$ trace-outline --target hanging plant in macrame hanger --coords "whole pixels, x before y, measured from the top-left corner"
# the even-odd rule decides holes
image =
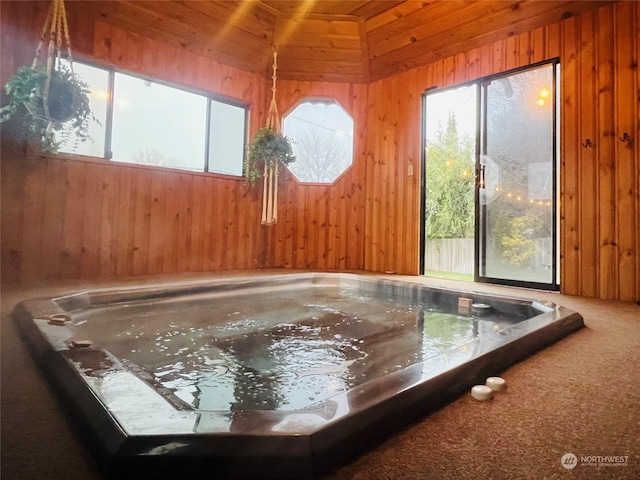
[[[266,226],[271,226],[277,222],[277,215],[278,179],[280,165],[286,166],[295,161],[295,157],[292,149],[290,140],[281,133],[281,125],[276,102],[277,56],[277,51],[273,54],[272,96],[266,126],[258,130],[251,143],[247,146],[246,155],[246,172],[252,183],[262,175],[263,179],[262,224]]]
[[[10,103],[0,108],[0,123],[7,121],[15,114],[21,114],[26,128],[39,136],[43,150],[55,152],[74,134],[76,143],[90,139],[88,129],[91,121],[97,121],[91,111],[89,101],[90,88],[74,73],[71,46],[65,6],[63,0],[52,0],[35,54],[32,66],[21,66],[9,80],[5,88],[10,98]],[[46,58],[43,64],[41,56],[48,35],[48,45]],[[66,46],[66,66],[62,63],[63,35]],[[56,134],[60,134],[61,140],[56,140]]]

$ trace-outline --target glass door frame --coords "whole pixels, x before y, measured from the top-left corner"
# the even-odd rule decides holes
[[[475,167],[475,216],[474,239],[474,282],[556,291],[560,291],[559,265],[560,266],[559,249],[559,215],[559,190],[560,132],[559,128],[560,110],[560,59],[556,57],[500,73],[482,77],[471,81],[442,88],[434,87],[427,88],[422,95],[421,142],[421,158],[420,203],[420,244],[419,273],[424,276],[425,271],[425,247],[426,235],[425,222],[426,200],[426,168],[427,162],[426,155],[427,95],[456,88],[475,85],[477,89],[475,111],[476,109]],[[551,283],[545,283],[480,276],[481,253],[480,238],[480,185],[482,180],[481,159],[481,136],[487,133],[480,130],[487,124],[482,120],[484,96],[483,91],[483,84],[495,80],[540,67],[551,64],[553,80],[552,99],[553,104],[552,113],[552,189],[551,250]]]
[[[558,196],[559,174],[559,123],[559,100],[560,80],[559,71],[560,66],[559,57],[489,76],[477,80],[480,89],[478,97],[477,113],[478,129],[476,153],[475,227],[474,231],[475,239],[474,243],[475,249],[474,282],[494,284],[554,291],[559,291],[559,247],[558,243],[559,233],[559,200]],[[486,262],[486,245],[481,236],[486,230],[481,223],[487,217],[481,215],[480,194],[480,189],[484,180],[484,172],[481,164],[482,148],[487,142],[487,125],[486,91],[487,85],[493,81],[544,66],[552,66],[552,157],[551,161],[552,197],[551,236],[551,282],[537,282],[484,276],[480,274],[482,262]]]
[[[474,190],[477,197],[478,187],[477,164],[478,160],[480,120],[479,116],[480,104],[480,79],[475,80],[442,88],[436,86],[427,88],[422,94],[421,121],[421,165],[420,194],[420,220],[419,267],[419,275],[424,275],[426,270],[425,266],[426,246],[426,203],[427,181],[426,177],[427,171],[427,157],[426,153],[427,145],[427,97],[431,94],[440,93],[465,87],[475,87],[476,91],[476,103],[475,108],[476,112],[475,139],[475,161],[476,169]],[[475,280],[477,269],[477,259],[474,257],[474,282]],[[477,217],[477,198],[475,198],[476,203],[473,214]],[[473,229],[477,228],[477,219],[476,218]],[[474,250],[476,241],[474,232]]]

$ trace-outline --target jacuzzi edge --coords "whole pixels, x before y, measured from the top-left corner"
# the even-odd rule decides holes
[[[543,308],[551,309],[557,307],[555,303],[529,299],[513,296],[494,294],[469,290],[456,289],[407,281],[351,273],[329,272],[308,272],[302,273],[267,274],[241,277],[228,277],[190,282],[181,282],[161,283],[150,285],[90,289],[60,294],[46,300],[51,300],[60,312],[69,312],[93,306],[131,301],[149,300],[167,297],[176,294],[193,295],[215,291],[222,293],[242,287],[252,286],[259,288],[264,285],[277,286],[292,286],[296,288],[307,284],[319,285],[325,282],[334,286],[340,285],[369,284],[378,283],[389,289],[399,286],[408,286],[414,289],[426,289],[448,293],[452,292],[481,299],[490,299],[508,301],[521,304],[536,304]]]
[[[320,471],[324,471],[358,454],[370,444],[449,402],[486,376],[498,374],[515,363],[550,345],[584,326],[582,316],[568,309],[544,302],[540,304],[548,311],[540,316],[567,314],[560,319],[542,324],[532,332],[540,339],[537,343],[526,336],[508,340],[495,351],[501,352],[500,361],[487,365],[487,351],[469,361],[461,363],[448,372],[437,375],[426,382],[416,382],[393,397],[388,397],[373,405],[362,405],[351,414],[335,422],[330,422],[317,432],[295,436],[296,448],[284,438],[273,439],[274,444],[281,444],[295,468],[286,468],[287,472],[298,472],[304,476]],[[13,312],[22,336],[29,338],[28,345],[41,367],[48,372],[62,397],[80,411],[83,429],[100,444],[98,449],[91,449],[107,462],[128,457],[151,456],[143,453],[159,446],[184,439],[184,435],[172,435],[134,438],[127,435],[86,382],[74,369],[70,369],[66,358],[53,347],[33,321],[40,313],[34,314],[28,306],[45,306],[46,300],[20,302]],[[401,285],[419,289],[442,290],[482,298],[532,303],[537,301],[481,293],[447,289],[409,282],[349,274],[288,274],[284,285],[299,281],[304,278],[316,283],[330,277],[332,281],[351,281],[380,282],[390,288]],[[122,289],[108,289],[99,291],[89,291],[72,294],[99,300],[99,305],[107,298],[113,299],[122,294]],[[393,374],[399,377],[423,364],[416,364]],[[65,311],[59,304],[53,303],[47,314]],[[211,288],[210,282],[197,282],[195,289]],[[192,293],[193,284],[181,285],[183,293]],[[235,288],[239,284],[228,285],[228,279],[220,279],[216,284],[226,283],[224,288]],[[473,365],[472,374],[460,375],[461,369]],[[232,444],[242,447],[242,439],[225,438]],[[165,291],[168,296],[171,285],[165,285]],[[257,277],[247,277],[250,284]],[[151,293],[138,291],[144,295]]]

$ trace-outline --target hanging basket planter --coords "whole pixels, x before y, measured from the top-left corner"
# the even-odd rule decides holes
[[[90,88],[74,72],[64,5],[63,0],[53,0],[41,37],[32,66],[21,66],[9,80],[5,87],[10,100],[8,104],[0,108],[0,123],[8,121],[16,114],[22,117],[22,122],[25,129],[38,135],[44,150],[54,152],[72,136],[80,143],[90,139],[89,130],[90,123],[97,120],[90,110]],[[47,31],[50,37],[46,61],[43,65],[39,58]],[[67,58],[68,66],[62,64],[61,48],[63,32],[67,46]],[[55,139],[58,133],[60,140]]]
[[[0,108],[0,123],[7,121],[15,114],[20,114],[20,108],[23,104],[27,111],[21,115],[24,126],[29,130],[41,136],[44,150],[56,151],[66,138],[73,133],[80,142],[89,139],[88,129],[91,121],[96,121],[90,109],[89,87],[75,74],[66,69],[52,70],[48,94],[45,94],[47,76],[44,69],[21,66],[8,82],[5,88],[7,93],[11,98],[9,104]],[[53,136],[54,132],[62,133],[62,141],[56,141]]]
[[[47,101],[50,120],[57,124],[64,124],[76,117],[82,118],[86,117],[85,113],[88,108],[88,90],[84,84],[78,79],[64,71],[54,71],[52,73]],[[44,89],[44,83],[43,81],[36,93],[25,105],[31,114],[42,118],[46,118],[45,113],[43,93]]]
[[[254,137],[253,141],[246,147],[245,170],[247,175],[252,183],[261,176],[263,177],[262,225],[269,226],[273,225],[277,222],[278,210],[277,206],[278,190],[278,178],[280,165],[286,166],[295,161],[296,158],[291,147],[291,140],[280,132],[280,121],[277,108],[276,97],[277,65],[277,50],[274,54],[272,81],[272,95],[266,127],[259,129]]]
[[[294,162],[296,158],[293,152],[290,139],[272,127],[269,126],[258,130],[253,140],[246,148],[245,167],[246,174],[252,183],[262,176],[263,180],[262,224],[266,226],[274,225],[277,221],[277,206],[279,169],[281,165],[286,166]]]
[[[46,73],[43,69],[21,66],[6,84],[6,93],[11,96],[10,103],[0,109],[1,121],[5,121],[18,111],[19,106],[23,104],[34,118],[46,121],[50,120],[57,124],[64,124],[75,118],[77,123],[81,125],[92,118],[89,103],[90,88],[78,76],[65,69],[52,71],[47,101],[49,116],[47,116],[44,104],[44,97],[46,78]]]
[[[247,175],[252,182],[261,177],[265,166],[269,167],[273,167],[279,164],[286,166],[294,162],[296,158],[293,152],[290,139],[273,129],[264,127],[258,130],[251,143],[247,145],[245,161]]]

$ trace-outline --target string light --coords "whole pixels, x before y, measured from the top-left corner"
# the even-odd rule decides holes
[[[530,198],[528,201],[529,204],[537,206],[545,207],[549,207],[553,205],[552,201],[538,200],[540,199]],[[526,199],[522,195],[511,192],[506,192],[506,199],[504,197],[503,200],[506,200],[521,202]],[[499,186],[495,187],[495,191],[499,193],[503,191],[503,188]]]
[[[550,207],[554,204],[552,201],[538,200],[540,199],[530,198],[528,201],[529,204],[544,207]],[[525,200],[521,194],[517,194],[512,192],[507,192],[506,197],[510,200],[521,202]],[[471,175],[471,172],[467,169],[461,172],[463,176],[467,177]],[[499,193],[505,190],[500,186],[495,186],[495,192]],[[480,184],[480,188],[484,188],[484,185],[481,180]],[[447,161],[446,164],[451,165],[452,161]]]
[[[546,99],[550,98],[551,93],[549,89],[545,87],[543,87],[539,92],[539,97],[536,103],[539,107],[543,107],[546,103]]]

